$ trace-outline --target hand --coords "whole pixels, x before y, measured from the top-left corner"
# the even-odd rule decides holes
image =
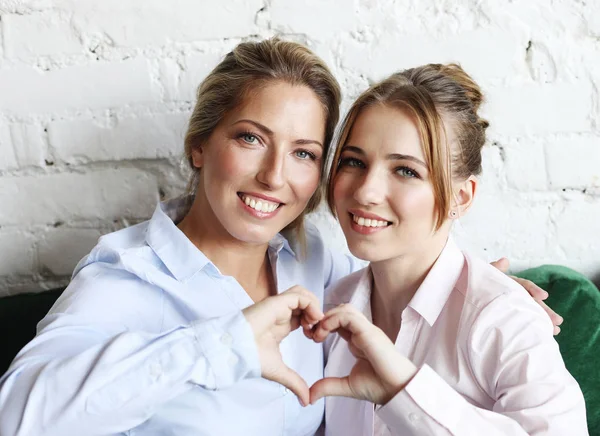
[[[555,312],[547,305],[542,301],[548,298],[548,293],[531,281],[513,276],[508,276],[525,288],[532,297],[546,312],[550,318],[554,326],[554,335],[558,335],[560,332],[560,326],[563,322],[563,318]],[[502,258],[490,264],[495,267],[503,273],[507,273],[509,266],[509,262],[507,258]]]
[[[348,342],[349,350],[357,360],[349,375],[341,378],[329,377],[317,381],[310,389],[310,400],[312,405],[321,398],[327,396],[343,396],[371,402],[377,404],[385,404],[390,400],[404,387],[417,371],[416,367],[396,350],[395,346],[381,329],[372,324],[365,316],[349,304],[344,304],[328,312],[323,319],[314,329],[313,336],[314,342],[323,342],[330,333],[336,332]]]
[[[292,370],[283,362],[279,347],[280,342],[291,332],[302,326],[305,334],[308,338],[312,338],[311,328],[323,318],[320,301],[314,294],[299,286],[295,286],[282,293],[265,299],[243,310],[244,314],[254,333],[261,364],[261,375],[265,378],[282,384],[296,394],[303,405],[307,405],[310,399],[308,385],[296,372]]]

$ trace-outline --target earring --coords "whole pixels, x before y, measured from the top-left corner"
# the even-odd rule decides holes
[[[457,216],[457,212],[455,210],[451,210],[453,211],[450,211],[449,215],[450,219],[455,219]]]

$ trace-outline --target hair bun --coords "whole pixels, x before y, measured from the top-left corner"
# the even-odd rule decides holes
[[[463,89],[467,97],[472,103],[474,112],[477,112],[484,100],[483,94],[480,88],[471,77],[464,71],[460,65],[452,63],[453,64],[442,65],[441,72],[449,77],[459,84]]]

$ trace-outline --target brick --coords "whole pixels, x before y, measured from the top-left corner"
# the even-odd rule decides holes
[[[144,59],[138,58],[114,63],[100,63],[84,66],[75,66],[44,72],[30,67],[22,66],[0,70],[0,111],[21,115],[30,115],[34,113],[61,112],[67,110],[83,110],[108,108],[139,103],[155,102],[160,100],[160,92],[151,81],[149,63]]]
[[[46,149],[46,144],[44,138],[45,133],[43,127],[39,125],[15,124],[11,126],[11,134],[14,151],[19,167],[36,166],[43,166]]]
[[[157,182],[154,176],[136,169],[106,169],[84,173],[66,173],[38,176],[8,177],[0,178],[0,224],[11,224],[23,226],[34,224],[53,224],[60,221],[79,220],[114,220],[122,217],[135,218],[148,218],[155,207],[158,196]]]
[[[6,53],[7,58],[21,58],[60,54],[70,54],[82,52],[82,45],[70,23],[70,16],[65,12],[53,12],[48,11],[41,13],[35,13],[27,15],[3,15],[3,22]]]
[[[257,28],[254,22],[256,13],[263,5],[262,0],[232,0],[220,2],[209,2],[193,0],[177,0],[166,2],[162,0],[104,0],[100,2],[92,0],[79,0],[75,2],[62,2],[64,7],[72,11],[77,26],[89,33],[106,34],[114,45],[124,47],[136,47],[150,45],[164,45],[172,41],[185,42],[207,39],[215,39],[239,37],[257,33]]]
[[[598,237],[600,234],[600,198],[588,198],[582,196],[569,200],[563,204],[558,204],[553,212],[555,215],[554,221],[556,232],[556,238],[554,242],[562,249],[567,260],[574,261],[582,261],[595,262],[597,271],[598,261],[600,258],[600,244],[598,244]]]
[[[168,100],[179,100],[196,102],[196,91],[200,84],[210,72],[224,57],[230,50],[223,49],[221,52],[210,52],[197,55],[191,55],[185,56],[182,63],[183,69],[173,60],[169,59],[162,62],[160,68],[162,81],[165,88],[165,98]]]
[[[591,130],[592,97],[593,93],[590,83],[584,82],[577,83],[558,83],[538,85],[533,83],[525,85],[503,88],[487,88],[487,104],[485,114],[490,122],[490,131],[508,135],[547,134],[575,132],[586,132]]]
[[[546,190],[548,186],[548,180],[546,171],[544,147],[542,143],[533,140],[529,138],[520,138],[515,141],[510,143],[504,147],[506,177],[509,187],[516,189],[521,192]]]
[[[38,253],[40,265],[48,272],[58,276],[64,276],[71,275],[76,265],[82,257],[89,253],[91,249],[95,246],[102,233],[99,229],[72,228],[53,228],[44,234],[38,244]]]
[[[54,151],[54,155],[59,161],[71,163],[93,161],[140,159],[156,159],[183,155],[183,140],[187,125],[189,115],[177,113],[135,117],[119,118],[113,123],[102,123],[102,120],[88,120],[62,121],[51,123],[48,128],[50,143]]]
[[[525,258],[551,251],[548,242],[550,223],[549,211],[552,203],[522,194],[508,192],[502,193],[495,192],[489,193],[482,189],[476,197],[472,208],[459,221],[456,231],[457,236],[463,241],[469,241],[469,246],[477,247],[479,254],[484,253],[492,259],[503,256]]]
[[[548,176],[551,188],[583,188],[600,187],[600,137],[596,136],[576,136],[576,137],[551,140],[546,144],[545,149]]]
[[[350,74],[362,74],[373,80],[380,80],[397,71],[429,63],[438,63],[457,62],[477,80],[481,78],[490,81],[509,76],[518,64],[518,54],[527,42],[519,34],[491,29],[483,29],[436,37],[426,34],[405,34],[384,36],[365,43],[354,40],[348,40],[341,49],[342,65],[350,70]]]
[[[308,0],[300,1],[272,0],[268,9],[271,27],[277,31],[284,33],[306,34],[317,39],[350,31],[357,27],[358,21],[358,14],[350,1],[342,6],[339,1],[331,0]],[[306,15],[310,11],[310,20]]]
[[[0,230],[0,276],[15,275],[30,275],[34,273],[35,263],[35,254],[34,239],[32,235],[18,230]]]
[[[18,166],[12,142],[11,134],[9,126],[6,124],[0,124],[0,170],[13,169]]]

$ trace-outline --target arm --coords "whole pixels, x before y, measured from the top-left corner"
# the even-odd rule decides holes
[[[509,277],[523,287],[529,294],[544,310],[550,318],[553,324],[554,335],[558,335],[560,332],[560,326],[563,322],[563,318],[553,310],[544,302],[549,296],[548,292],[547,292],[538,286],[533,282],[529,280],[510,275]],[[490,264],[507,275],[509,268],[509,262],[507,258],[502,258]]]
[[[316,340],[322,340],[333,330],[349,342],[349,349],[358,361],[348,377],[337,379],[323,379],[311,387],[311,402],[325,395],[347,396],[385,405],[378,409],[378,413],[395,434],[466,435],[562,435],[566,434],[587,435],[583,397],[576,383],[564,367],[556,344],[552,337],[547,317],[539,310],[532,310],[518,298],[510,305],[502,301],[491,304],[479,317],[484,320],[473,326],[474,357],[471,368],[481,386],[497,401],[490,411],[472,405],[426,365],[419,369],[397,352],[394,345],[381,330],[374,326],[359,312],[348,306],[342,306],[326,314],[315,335]],[[490,320],[510,325],[511,329],[495,329]]]
[[[128,331],[112,335],[74,315],[52,314],[46,317],[45,326],[34,340],[24,348],[0,382],[0,434],[20,436],[27,435],[112,434],[133,428],[147,419],[165,402],[191,388],[194,384],[207,389],[222,389],[246,377],[259,377],[260,366],[252,331],[241,312],[233,315],[178,328],[162,334]],[[232,337],[233,341],[224,341],[223,337]]]
[[[292,290],[230,315],[188,325],[167,332],[153,333],[141,329],[131,330],[116,322],[119,305],[109,298],[108,312],[100,315],[92,311],[102,299],[85,298],[87,289],[74,290],[80,283],[80,276],[42,322],[38,336],[24,348],[0,382],[0,434],[15,435],[30,435],[111,434],[128,430],[145,421],[164,403],[195,385],[210,390],[223,389],[245,378],[262,376],[284,384],[308,401],[308,388],[298,376],[283,364],[278,346],[283,337],[298,326],[305,313],[320,314],[319,303],[315,296],[307,291]],[[158,305],[144,306],[145,302],[136,298],[136,310],[148,311],[146,318],[161,319],[153,310]],[[116,285],[92,276],[90,287]],[[132,300],[125,291],[129,288],[120,286],[120,293],[125,300]],[[307,315],[304,325],[318,321]],[[146,300],[151,296],[150,289],[145,289]],[[140,286],[140,282],[131,282],[131,286]]]

